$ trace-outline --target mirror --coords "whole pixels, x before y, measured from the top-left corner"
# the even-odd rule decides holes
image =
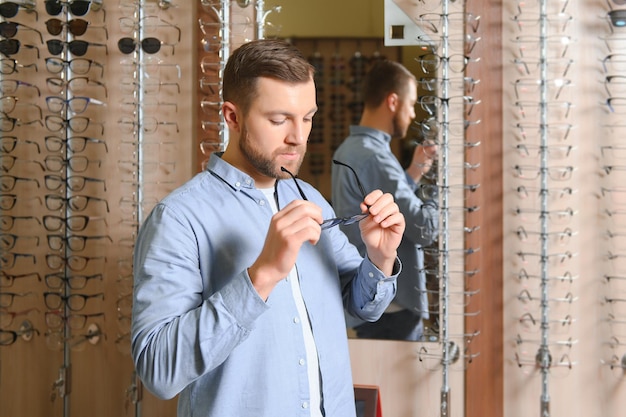
[[[282,5],[279,13],[270,13],[266,20],[265,37],[287,38],[306,55],[317,69],[318,111],[312,128],[307,155],[298,176],[316,186],[329,201],[331,193],[330,174],[332,154],[349,134],[349,126],[358,124],[361,116],[360,82],[375,59],[382,57],[402,63],[420,79],[425,75],[414,57],[433,51],[416,46],[385,46],[383,41],[384,33],[384,2],[353,0],[339,2],[327,0],[300,3],[296,6],[279,0],[265,1],[265,10]],[[426,272],[426,295],[428,299],[429,318],[423,321],[424,331],[419,341],[437,341],[439,337],[439,281],[436,273],[438,266],[437,256],[426,253],[424,268]],[[417,104],[415,124],[403,140],[394,139],[391,143],[393,153],[404,167],[410,165],[417,142],[425,140],[425,133],[416,124],[428,117],[428,113]],[[359,323],[348,315],[347,322],[349,337],[361,337],[354,327]],[[412,313],[393,311],[392,316],[405,317],[411,321]],[[435,93],[424,89],[422,84],[418,82],[419,96]],[[375,337],[399,340],[408,340],[395,336],[382,335]],[[435,182],[437,178],[423,178],[424,183]],[[436,165],[430,173],[438,173]],[[430,246],[437,247],[437,241]]]

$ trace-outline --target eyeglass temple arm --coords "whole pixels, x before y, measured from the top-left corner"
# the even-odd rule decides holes
[[[298,183],[295,175],[293,174],[288,170],[282,166],[281,167],[281,171],[288,173],[294,181],[299,192],[303,200],[309,201],[308,200],[306,196],[301,188]]]
[[[331,161],[335,164],[340,165],[346,167],[351,170],[352,174],[353,173],[360,191],[365,198],[366,194],[364,189],[359,179],[357,174],[354,169],[350,166],[344,163],[334,159]]]

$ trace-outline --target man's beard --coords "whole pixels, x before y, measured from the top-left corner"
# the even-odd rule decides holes
[[[242,129],[239,144],[240,151],[251,165],[260,173],[265,176],[272,178],[287,178],[290,176],[281,170],[279,166],[275,166],[274,160],[263,155],[261,151],[254,146],[254,142],[251,138],[244,123]],[[301,157],[297,163],[295,170],[289,169],[296,175],[302,163],[303,157]]]
[[[397,112],[394,116],[392,121],[393,125],[392,124],[393,131],[391,136],[395,138],[402,138],[407,135],[406,134],[408,129],[403,129],[401,125],[400,124],[398,113]]]

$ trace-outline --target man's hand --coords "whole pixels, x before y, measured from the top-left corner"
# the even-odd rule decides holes
[[[248,270],[253,285],[261,297],[266,300],[277,283],[286,277],[295,264],[298,254],[303,243],[307,241],[313,244],[317,243],[321,235],[322,209],[318,206],[305,200],[294,200],[274,215],[271,221],[267,236],[261,253],[255,262]]]
[[[368,205],[370,215],[360,222],[360,227],[362,239],[366,246],[368,257],[380,270],[388,276],[392,274],[393,268],[397,254],[397,249],[401,241],[405,228],[405,220],[394,200],[392,195],[388,193],[384,194],[379,190],[375,190],[366,196],[364,202],[360,205],[363,211],[368,210]]]
[[[427,174],[431,169],[434,161],[437,156],[438,148],[435,144],[429,141],[425,141],[424,143],[416,146],[413,156],[412,161],[412,165],[418,168],[421,175]]]

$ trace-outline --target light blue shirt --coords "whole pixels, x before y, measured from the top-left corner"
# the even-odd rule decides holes
[[[270,204],[251,178],[213,154],[206,169],[158,203],[140,229],[134,255],[135,278],[132,333],[132,352],[138,374],[147,388],[162,399],[178,395],[178,415],[188,417],[293,417],[310,415],[305,345],[301,326],[289,282],[280,281],[265,302],[253,288],[247,269],[261,253],[272,215]],[[387,277],[367,259],[363,259],[338,227],[324,230],[317,245],[303,244],[296,263],[302,292],[318,351],[324,413],[328,417],[354,417],[355,410],[351,372],[343,308],[364,320],[373,321],[378,319],[395,295],[397,273],[401,268],[398,260],[393,276]],[[280,208],[300,197],[292,179],[278,181],[277,190]],[[322,207],[324,219],[336,214],[320,193],[307,183],[299,181],[308,199]]]
[[[391,150],[390,143],[392,139],[390,135],[378,130],[362,126],[350,126],[350,134],[335,152],[333,158],[349,165],[355,170],[364,188],[366,193],[376,189],[391,193],[406,221],[406,227],[402,241],[398,249],[398,255],[404,266],[398,280],[398,289],[395,303],[420,315],[424,319],[429,318],[429,313],[424,266],[424,252],[421,247],[431,245],[438,236],[439,214],[436,201],[422,201],[416,194],[418,186],[406,172]],[[346,167],[332,165],[332,204],[339,216],[344,217],[360,212],[359,206],[363,198],[352,173]],[[351,241],[363,253],[365,249],[358,227],[349,226],[341,227]],[[348,317],[349,325],[352,320]]]

